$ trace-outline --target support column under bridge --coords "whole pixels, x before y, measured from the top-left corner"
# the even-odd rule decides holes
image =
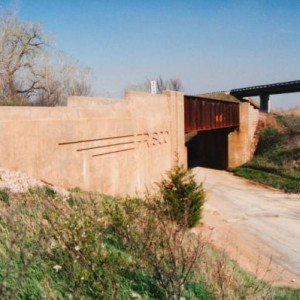
[[[268,113],[270,112],[270,95],[266,94],[262,94],[261,96],[260,94],[260,107],[261,111]]]

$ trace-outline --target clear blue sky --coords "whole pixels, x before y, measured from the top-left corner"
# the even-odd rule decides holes
[[[17,7],[19,17],[26,20],[38,20],[43,24],[45,31],[54,35],[57,47],[75,57],[94,70],[93,86],[96,94],[107,94],[113,97],[122,97],[126,87],[143,82],[147,78],[152,79],[160,75],[164,78],[180,78],[187,94],[207,92],[218,90],[228,90],[232,88],[300,79],[300,0],[227,0],[93,0],[20,0],[12,1],[0,0],[1,8]],[[300,94],[274,96],[271,97],[273,107],[281,108],[300,105]]]

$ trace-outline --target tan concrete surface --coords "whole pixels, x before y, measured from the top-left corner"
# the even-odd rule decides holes
[[[202,168],[193,169],[197,179],[204,182],[204,186],[207,191],[208,200],[205,204],[204,221],[206,230],[211,232],[211,238],[217,247],[226,251],[246,269],[267,280],[277,285],[286,285],[300,287],[300,228],[299,224],[300,218],[300,194],[286,194],[280,191],[265,187],[235,176],[228,172]]]
[[[259,110],[255,109],[248,103],[245,102],[240,104],[240,125],[239,129],[234,132],[230,133],[228,139],[228,166],[232,168],[240,165],[245,163],[250,160],[253,156],[255,148],[253,147],[253,143],[256,130],[259,120]]]
[[[162,174],[171,168],[177,156],[180,162],[187,165],[187,152],[185,147],[184,124],[184,98],[182,93],[171,91],[166,91],[160,95],[137,92],[127,92],[124,99],[114,99],[83,97],[69,97],[67,107],[0,107],[0,167],[8,169],[21,171],[47,182],[69,188],[80,187],[86,190],[94,190],[113,195],[121,195],[141,193],[148,187],[160,180]],[[248,103],[243,103],[240,108],[241,120],[240,129],[229,135],[229,168],[244,163],[250,159],[252,154],[251,146],[258,114]]]
[[[141,193],[148,187],[161,179],[162,174],[171,168],[176,152],[184,162],[185,152],[184,143],[180,140],[184,138],[184,131],[183,94],[175,92],[165,92],[162,96],[136,92],[129,92],[124,99],[112,99],[81,97],[71,97],[68,101],[68,107],[0,107],[0,167],[8,169],[22,171],[37,178],[50,183],[70,188],[77,187],[87,190],[96,190],[107,194],[118,195]]]

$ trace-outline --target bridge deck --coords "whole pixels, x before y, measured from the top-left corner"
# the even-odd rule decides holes
[[[300,80],[295,80],[297,81],[293,81],[283,82],[271,84],[255,86],[248,87],[236,89],[231,89],[230,94],[240,98],[245,97],[267,95],[278,94],[289,93],[300,92]]]
[[[187,133],[192,132],[218,129],[234,127],[239,127],[239,104],[237,103],[227,101],[211,99],[202,97],[194,96],[189,96],[185,95],[184,99],[185,113],[185,132]]]

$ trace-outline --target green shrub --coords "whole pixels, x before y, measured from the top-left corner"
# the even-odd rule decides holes
[[[52,270],[52,276],[57,278],[56,282],[62,281],[61,285],[61,289],[64,294],[69,293],[79,299],[85,296],[95,299],[101,299],[102,293],[109,293],[111,285],[111,273],[113,270],[112,264],[114,259],[114,252],[107,253],[103,244],[103,232],[102,223],[97,221],[100,211],[97,203],[90,198],[85,203],[78,197],[75,205],[68,207],[68,213],[61,212],[59,207],[46,210],[43,217],[47,220],[50,225],[49,237],[53,242],[53,247],[47,255],[47,259],[53,266],[57,266],[58,270]],[[116,266],[120,265],[116,262]],[[118,274],[114,274],[116,278]]]
[[[133,263],[132,268],[131,279],[135,278],[134,291],[139,293],[150,295],[155,299],[169,299],[175,295],[182,295],[186,289],[186,285],[193,276],[197,266],[196,261],[199,261],[203,254],[204,250],[204,245],[198,233],[192,232],[185,226],[181,226],[169,219],[164,210],[166,205],[162,200],[160,194],[156,195],[151,195],[147,194],[144,199],[132,198],[120,199],[117,201],[106,201],[104,212],[106,216],[110,231],[110,236],[108,241],[110,245],[119,245],[120,249],[130,254],[130,259]],[[141,290],[142,285],[146,286]],[[142,273],[147,276],[141,276]]]
[[[28,192],[33,196],[42,197],[48,197],[53,199],[57,197],[58,195],[56,191],[54,189],[47,185],[43,185],[45,186],[41,186],[33,187],[29,188]]]
[[[4,202],[5,204],[10,205],[10,199],[9,194],[7,189],[0,189],[0,201]]]
[[[259,136],[259,141],[257,149],[252,160],[233,170],[235,174],[282,190],[286,192],[299,193],[300,189],[300,150],[299,146],[300,140],[299,130],[300,126],[300,118],[287,116],[278,116],[277,119],[281,124],[280,126],[286,128],[281,131],[274,127],[269,127],[262,130]]]
[[[214,298],[206,285],[200,282],[192,282],[194,281],[187,283],[187,290],[184,294],[184,295],[186,298],[187,299],[198,299],[209,300],[213,300]]]
[[[185,169],[182,165],[175,165],[168,174],[167,178],[163,180],[158,184],[165,206],[167,215],[174,221],[189,228],[195,226],[202,216],[202,211],[205,198],[205,192],[202,183],[198,184],[195,180],[193,175],[190,170]]]
[[[275,150],[282,141],[283,137],[283,134],[279,132],[277,128],[272,127],[268,127],[260,133],[258,146],[256,152],[256,154],[263,154],[269,151]]]
[[[300,291],[299,289],[295,289],[287,287],[284,288],[280,287],[278,288],[276,288],[276,292],[274,298],[274,300],[299,300],[300,298]]]
[[[267,172],[262,170],[251,168],[249,168],[241,166],[241,167],[237,168],[234,170],[234,174],[251,180],[254,180],[263,184],[266,184],[275,188],[277,188],[283,190],[288,193],[299,193],[300,191],[300,184],[299,179],[295,178],[291,178],[287,176],[283,176],[276,174]]]
[[[282,115],[277,117],[277,120],[283,124],[288,128],[290,132],[299,132],[300,130],[300,117],[294,116],[293,116]]]
[[[44,189],[46,195],[51,198],[55,198],[57,196],[57,192],[52,188],[48,186],[45,186]]]

